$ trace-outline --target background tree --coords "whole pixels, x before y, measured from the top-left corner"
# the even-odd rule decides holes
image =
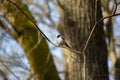
[[[0,4],[2,5],[1,9],[3,9],[3,13],[7,15],[4,15],[7,20],[11,23],[13,28],[14,28],[15,31],[14,35],[13,33],[13,37],[16,38],[23,48],[25,52],[25,54],[27,57],[29,61],[32,73],[32,74],[35,78],[37,80],[48,80],[46,79],[52,80],[54,78],[55,80],[59,80],[59,78],[55,67],[53,61],[52,57],[49,50],[46,42],[44,38],[42,38],[40,33],[33,27],[35,25],[31,24],[31,22],[23,15],[24,14],[20,12],[19,9],[18,9],[12,4],[8,1],[4,1],[4,4]],[[20,1],[15,1],[17,2],[13,2],[18,5],[23,9],[22,10],[26,12],[27,16],[28,14],[30,18],[34,20],[34,19],[29,11],[28,12],[27,6]],[[7,31],[6,28],[5,28],[2,26],[6,31]],[[15,34],[16,33],[17,36],[14,36]],[[12,21],[11,19],[12,17]],[[18,17],[19,16],[21,17]]]

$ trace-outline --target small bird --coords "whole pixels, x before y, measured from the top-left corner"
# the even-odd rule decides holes
[[[58,34],[57,39],[58,46],[65,46],[69,48],[71,48],[67,43],[64,38],[60,35],[59,36]]]

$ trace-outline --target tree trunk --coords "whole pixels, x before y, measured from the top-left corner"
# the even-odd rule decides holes
[[[108,80],[108,73],[107,56],[107,47],[105,41],[103,26],[103,23],[100,23],[95,29],[94,33],[93,33],[92,37],[91,37],[86,50],[84,54],[83,52],[83,55],[79,55],[73,52],[68,51],[68,68],[69,80]],[[63,27],[65,39],[66,38],[68,42],[69,40],[70,46],[71,44],[72,49],[79,51],[83,51],[86,41],[87,40],[90,33],[94,24],[101,18],[102,18],[102,13],[100,4],[99,0],[96,3],[96,0],[60,0],[60,3],[64,11],[64,23],[65,27]],[[71,54],[72,56],[74,58],[71,58]]]
[[[5,80],[9,80],[6,73],[0,69],[0,77],[1,77]]]
[[[7,15],[4,15],[11,24],[13,28],[14,28],[17,33],[17,37],[15,36],[21,45],[24,50],[30,64],[30,67],[33,74],[32,74],[35,78],[35,80],[60,80],[59,76],[53,61],[52,56],[50,53],[47,43],[45,40],[46,39],[41,39],[42,35],[35,29],[33,24],[29,21],[29,19],[24,16],[23,13],[20,12],[20,10],[10,3],[5,1],[1,8],[0,7],[0,11],[2,11],[4,12],[2,13]],[[25,4],[24,4],[20,1],[18,0],[18,2],[16,1],[17,6],[19,4],[20,7],[22,7],[21,9],[35,22],[34,18],[33,17]],[[40,43],[36,43],[38,42],[39,39],[40,41]],[[7,14],[5,13],[6,10]]]
[[[115,80],[120,80],[120,58],[118,58],[115,64],[114,71],[115,69]]]

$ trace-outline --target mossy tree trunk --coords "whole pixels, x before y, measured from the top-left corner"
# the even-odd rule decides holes
[[[31,70],[36,80],[60,80],[60,78],[59,77],[56,69],[51,55],[47,44],[45,39],[38,38],[38,34],[39,34],[39,37],[42,37],[40,33],[39,33],[38,32],[37,29],[35,29],[33,24],[23,15],[24,14],[20,12],[18,8],[17,8],[13,5],[10,3],[6,1],[4,1],[1,5],[0,3],[1,7],[0,10],[1,10],[8,21],[9,21],[16,32],[16,37],[13,33],[14,36],[12,37],[15,37],[21,45],[25,52],[27,57],[30,64]],[[20,0],[16,1],[16,4],[20,6],[23,11],[30,17],[34,20],[34,19],[28,9],[27,6],[20,1],[18,1]],[[38,44],[37,45],[38,39],[41,39],[41,42]]]
[[[67,56],[68,60],[67,59],[68,67],[68,74],[69,80],[108,80],[108,72],[107,55],[107,48],[105,40],[103,27],[103,23],[101,22],[96,28],[90,40],[86,49],[85,53],[82,54],[84,55],[79,55],[75,53],[68,51],[67,50],[67,54],[70,54]],[[64,11],[64,24],[65,26],[63,27],[64,33],[64,35],[67,40],[70,44],[72,48],[78,51],[83,51],[86,41],[87,40],[90,33],[94,24],[101,18],[102,18],[102,13],[100,4],[99,0],[97,0],[99,2],[96,2],[96,0],[64,0],[60,0],[60,3],[59,3],[62,7]],[[73,58],[71,58],[71,53],[72,55]],[[76,59],[73,59],[74,58]]]

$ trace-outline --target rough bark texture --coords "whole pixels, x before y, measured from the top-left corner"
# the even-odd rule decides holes
[[[96,28],[91,38],[86,50],[86,53],[82,54],[84,55],[79,55],[72,52],[69,52],[68,61],[68,68],[69,80],[108,80],[108,73],[107,56],[107,47],[104,38],[103,23],[100,23]],[[99,0],[97,4],[96,0],[60,0],[60,3],[63,9],[65,14],[64,17],[65,27],[63,27],[65,38],[69,41],[72,48],[78,51],[82,51],[84,47],[89,34],[92,28],[96,21],[98,21],[102,16],[101,8]],[[71,53],[73,58],[74,57],[76,59],[71,58],[71,54],[70,56]],[[86,57],[84,60],[84,56]]]
[[[118,58],[115,64],[115,69],[114,67],[115,73],[115,80],[120,80],[120,58]]]

